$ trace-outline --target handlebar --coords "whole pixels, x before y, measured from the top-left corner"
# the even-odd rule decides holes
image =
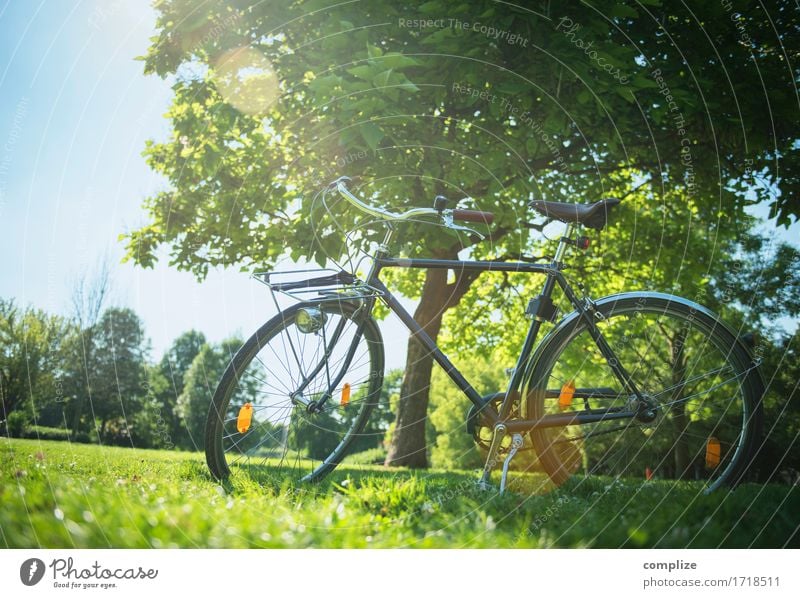
[[[349,177],[341,177],[330,184],[335,187],[342,197],[355,207],[368,214],[378,218],[390,221],[399,221],[408,220],[419,216],[434,215],[441,216],[447,225],[452,228],[461,228],[451,224],[453,220],[486,224],[491,224],[494,219],[494,214],[490,212],[474,210],[455,209],[451,210],[438,210],[434,208],[413,208],[402,213],[396,213],[380,208],[366,204],[349,191],[345,182],[350,180]]]
[[[440,214],[434,208],[413,208],[401,214],[394,213],[384,209],[368,205],[360,200],[346,188],[345,181],[351,180],[347,177],[341,177],[331,184],[335,185],[339,193],[349,202],[357,208],[373,216],[383,219],[393,221],[401,221],[424,215],[435,215]]]

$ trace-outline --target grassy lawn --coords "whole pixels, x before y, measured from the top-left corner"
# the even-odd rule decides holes
[[[265,487],[242,475],[233,478],[227,491],[209,477],[201,454],[142,450],[0,438],[0,546],[17,547],[636,547],[800,547],[800,490],[796,487],[749,485],[703,497],[694,483],[651,482],[643,486],[592,478],[548,493],[541,478],[517,475],[512,493],[502,496],[474,488],[475,472],[388,471],[378,467],[340,467],[323,484],[312,487]]]

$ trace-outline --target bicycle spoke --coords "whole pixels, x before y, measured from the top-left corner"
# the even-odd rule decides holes
[[[249,355],[250,362],[240,366],[241,372],[231,384],[228,401],[220,410],[225,413],[219,434],[224,462],[241,470],[267,472],[297,480],[320,475],[332,467],[332,451],[343,452],[348,444],[341,440],[358,436],[375,401],[378,380],[376,356],[380,346],[373,328],[363,331],[349,316],[352,306],[323,305],[324,321],[319,332],[302,333],[295,324],[294,313],[278,319],[274,327],[249,341],[258,345]],[[340,403],[338,397],[319,411],[310,410],[298,400],[290,399],[302,387],[302,400],[317,401],[323,396],[334,396],[342,392],[345,384],[349,386],[349,400]],[[376,447],[380,441],[373,431]]]
[[[663,404],[662,407],[666,407],[677,404],[686,402],[692,399],[709,393],[733,381],[737,380],[746,375],[746,371],[733,377],[723,381],[702,392],[699,392],[683,398]]]
[[[663,478],[693,478],[705,480],[709,488],[716,487],[735,474],[737,462],[743,458],[749,413],[756,404],[745,383],[755,365],[712,321],[709,325],[688,308],[648,297],[645,305],[632,298],[613,308],[598,325],[604,338],[643,394],[637,416],[625,424],[577,429],[542,428],[531,432],[535,447],[540,453],[540,462],[557,483],[565,482],[570,472],[579,470],[615,476],[621,475],[643,479],[646,471]],[[535,369],[531,378],[546,388],[563,388],[566,383],[578,388],[618,387],[618,381],[583,322],[560,335],[565,339]],[[562,413],[564,399],[535,392],[528,394],[529,411],[537,417]],[[713,458],[713,445],[725,447],[720,458]],[[620,397],[619,405],[632,401],[634,397]],[[605,400],[604,406],[615,405],[614,400]],[[567,397],[567,405],[578,399]],[[588,406],[592,399],[583,399]]]

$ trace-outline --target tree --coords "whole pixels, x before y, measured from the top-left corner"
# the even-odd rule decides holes
[[[32,308],[21,309],[11,300],[0,299],[0,410],[0,419],[6,420],[12,412],[24,413],[26,421],[37,421],[53,404],[61,401],[62,351],[62,343],[71,333],[69,323],[60,317],[49,315],[42,311]]]
[[[111,289],[110,269],[107,260],[101,260],[93,273],[84,272],[74,282],[71,300],[73,321],[78,331],[78,335],[70,340],[71,375],[68,381],[71,397],[68,406],[70,426],[74,434],[83,429],[86,403],[92,398],[92,389],[90,381],[90,366],[95,356],[95,339],[96,327],[106,303]]]
[[[184,427],[176,411],[177,402],[184,389],[186,375],[193,361],[206,343],[206,339],[202,332],[190,330],[177,337],[164,355],[151,377],[151,383],[154,394],[159,404],[159,409],[168,425],[172,436],[179,440],[184,434]]]
[[[184,428],[184,435],[180,441],[182,446],[198,450],[202,450],[204,443],[203,437],[205,425],[210,404],[218,383],[224,371],[231,359],[243,342],[233,337],[216,346],[204,344],[193,360],[184,378],[183,390],[177,401],[176,412],[180,419]]]
[[[785,334],[775,343],[766,342],[762,344],[763,371],[767,373],[768,392],[765,399],[765,438],[757,460],[759,480],[765,482],[769,481],[796,484],[800,478],[800,455],[796,449],[800,438],[800,405],[798,387],[800,377],[800,329],[796,329],[792,335]]]
[[[797,216],[799,119],[789,116],[796,112],[795,77],[787,62],[798,53],[798,15],[786,1],[748,2],[733,15],[723,2],[689,7],[650,0],[634,8],[608,0],[551,9],[549,1],[524,7],[484,0],[456,5],[439,1],[401,4],[385,1],[331,5],[320,0],[278,4],[212,1],[199,6],[188,0],[159,2],[158,34],[145,57],[145,72],[175,76],[170,139],[146,144],[149,166],[167,177],[171,187],[144,203],[151,222],[126,236],[129,257],[142,266],[152,266],[162,243],[171,246],[171,264],[203,277],[213,265],[268,266],[285,256],[324,263],[341,258],[345,248],[341,230],[355,227],[357,214],[334,203],[329,206],[334,222],[315,198],[320,183],[342,173],[372,181],[358,190],[373,203],[398,209],[429,204],[435,194],[478,198],[467,203],[497,213],[496,225],[487,241],[477,244],[417,225],[397,251],[450,259],[467,245],[472,257],[514,258],[525,246],[526,200],[533,196],[571,201],[595,199],[622,181],[651,180],[658,198],[681,191],[714,224],[720,212],[737,222],[750,198],[767,203],[782,224]],[[425,432],[432,359],[412,337],[388,464],[426,466]],[[403,294],[419,300],[414,316],[433,339],[439,337],[443,315],[457,307],[475,279],[462,272],[449,282],[443,270],[387,274]],[[360,236],[363,244],[381,240],[378,226]],[[628,255],[635,268],[647,261]]]
[[[109,308],[103,313],[96,326],[93,355],[87,375],[92,391],[89,401],[92,417],[96,424],[100,439],[116,442],[126,442],[130,439],[129,421],[141,408],[145,397],[146,368],[148,348],[147,340],[141,321],[135,312],[127,308]],[[108,427],[111,423],[113,430]]]
[[[384,443],[387,432],[394,418],[393,412],[390,406],[393,397],[399,396],[404,371],[397,369],[393,369],[385,373],[382,387],[377,402],[370,415],[364,429],[352,442],[348,450],[349,453],[356,453],[381,447]],[[344,416],[351,420],[357,416],[357,411],[344,411]],[[364,396],[367,391],[367,386],[362,386],[359,391]],[[361,399],[361,395],[352,397],[354,402]]]
[[[162,448],[170,449],[175,447],[179,431],[178,424],[179,420],[174,411],[176,401],[171,384],[163,374],[160,365],[146,364],[146,382],[140,407],[130,420],[131,439],[135,447]]]

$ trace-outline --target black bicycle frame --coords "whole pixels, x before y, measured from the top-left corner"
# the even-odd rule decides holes
[[[521,386],[544,318],[534,317],[527,334],[499,411],[490,404],[485,404],[483,399],[413,317],[379,279],[382,268],[450,269],[456,272],[471,271],[485,271],[541,274],[546,276],[543,288],[539,297],[549,301],[556,284],[561,288],[567,299],[586,322],[588,331],[601,353],[629,396],[640,399],[641,395],[628,373],[621,364],[596,325],[593,312],[588,305],[580,301],[562,273],[560,262],[544,263],[391,258],[380,252],[368,277],[366,283],[378,291],[380,297],[431,355],[459,388],[493,425],[503,422],[510,433],[523,432],[541,428],[594,423],[616,419],[630,419],[637,415],[636,411],[625,408],[590,409],[547,415],[535,420],[527,419],[508,419]],[[612,389],[601,389],[600,395],[611,393],[613,398],[619,397]]]

